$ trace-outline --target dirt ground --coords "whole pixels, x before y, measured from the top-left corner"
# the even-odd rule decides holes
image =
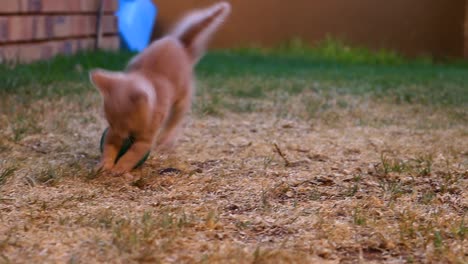
[[[175,149],[169,153],[153,153],[143,167],[133,172],[134,180],[117,178],[92,171],[99,158],[98,141],[105,124],[99,109],[99,98],[95,94],[84,97],[80,103],[71,103],[67,100],[41,101],[12,115],[0,115],[0,122],[8,125],[0,129],[0,263],[466,263],[468,259],[466,232],[466,214],[468,207],[468,123],[454,120],[443,110],[428,110],[423,107],[360,102],[353,108],[326,110],[308,118],[301,117],[301,109],[292,98],[282,111],[267,103],[261,110],[248,113],[225,111],[220,115],[192,114]],[[466,120],[464,109],[459,120]]]

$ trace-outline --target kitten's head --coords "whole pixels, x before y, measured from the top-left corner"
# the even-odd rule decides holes
[[[93,84],[99,91],[102,97],[104,110],[107,121],[112,128],[123,133],[129,133],[145,126],[150,121],[150,117],[152,110],[154,101],[152,97],[154,97],[154,93],[150,83],[142,76],[135,73],[113,72],[100,69],[90,71],[90,79]]]

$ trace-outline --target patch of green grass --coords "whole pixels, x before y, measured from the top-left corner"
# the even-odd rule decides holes
[[[261,98],[265,96],[262,84],[261,83],[259,84],[253,84],[250,86],[240,86],[239,88],[230,90],[230,94],[234,95],[236,97],[256,98]]]
[[[393,65],[405,63],[409,61],[393,51],[383,49],[376,51],[372,51],[366,48],[362,47],[348,45],[343,41],[329,36],[322,41],[318,43],[312,48],[306,43],[300,39],[293,39],[283,44],[276,48],[267,50],[263,49],[257,49],[258,51],[262,51],[267,54],[270,53],[283,53],[315,58],[319,60],[327,60],[345,63],[359,63],[378,64]],[[419,63],[432,63],[431,59],[427,57],[421,57],[412,61],[417,61]]]
[[[36,98],[40,98],[54,95],[63,96],[71,94],[79,94],[90,89],[88,78],[88,71],[93,68],[99,67],[111,70],[120,70],[126,65],[127,61],[131,58],[132,54],[127,52],[100,52],[85,52],[77,54],[73,56],[58,56],[50,60],[37,62],[30,64],[21,64],[12,66],[4,64],[0,64],[0,94],[16,94],[24,96],[30,96]]]
[[[428,191],[427,191],[423,193],[421,198],[420,199],[421,203],[426,204],[430,204],[436,196],[436,193],[430,190]]]
[[[17,169],[17,167],[11,166],[10,167],[6,167],[0,170],[0,186],[4,184],[14,173]]]
[[[463,217],[460,223],[457,227],[456,231],[454,232],[459,238],[459,239],[463,241],[464,240],[466,235],[468,231],[468,227],[465,224],[465,215],[463,215]]]
[[[441,235],[440,231],[434,231],[434,245],[436,248],[436,249],[440,250],[443,246],[443,239]]]
[[[404,172],[409,170],[409,166],[405,162],[401,160],[388,158],[385,153],[381,153],[381,164],[383,171],[384,175],[386,175],[392,172],[396,172],[399,173]]]
[[[355,208],[353,214],[353,223],[356,225],[362,226],[366,225],[367,220],[366,219],[366,218],[362,213],[360,208]]]
[[[380,178],[378,184],[379,182],[379,188],[381,189],[384,196],[387,196],[390,201],[394,201],[405,194],[409,194],[413,191],[409,188],[405,186],[398,180],[384,178]]]
[[[173,238],[179,234],[184,228],[191,225],[191,218],[184,213],[177,215],[166,212],[158,216],[151,212],[148,211],[143,213],[139,219],[131,219],[121,218],[117,219],[113,218],[109,220],[109,224],[112,228],[112,244],[116,246],[119,250],[121,252],[133,253],[140,257],[145,256],[149,257],[159,250],[166,250],[171,247]],[[162,240],[157,245],[153,242],[157,240]]]
[[[210,94],[208,92],[204,93],[203,93],[197,101],[195,101],[195,108],[197,112],[207,115],[220,116],[222,115],[222,109],[224,108],[224,104],[225,104],[222,98],[219,94],[220,93],[214,93]]]
[[[427,176],[431,174],[433,161],[432,155],[424,155],[419,157],[415,160],[416,164],[415,168],[416,167],[418,174],[418,175],[423,176]]]
[[[201,63],[198,68],[198,72],[210,85],[234,95],[245,97],[260,96],[259,90],[263,93],[274,90],[280,90],[293,94],[309,89],[325,91],[330,90],[338,93],[357,94],[364,94],[368,93],[380,97],[389,97],[397,103],[415,103],[451,105],[468,104],[468,89],[465,84],[468,80],[465,73],[468,69],[468,63],[434,63],[429,58],[406,59],[392,52],[384,51],[374,52],[361,48],[349,47],[340,42],[327,40],[315,48],[311,48],[300,42],[295,42],[276,49],[241,49],[237,50],[212,52]],[[238,78],[239,82],[236,87],[229,86],[229,80]],[[220,79],[225,81],[224,88],[219,83]],[[262,83],[260,90],[257,83]]]
[[[313,48],[309,47],[298,40],[274,49],[241,49],[210,52],[197,67],[197,72],[202,85],[207,87],[208,93],[218,92],[223,95],[244,98],[260,98],[272,91],[280,90],[289,94],[296,94],[305,90],[332,91],[343,94],[369,94],[390,99],[397,103],[415,103],[449,105],[468,105],[468,74],[468,63],[435,63],[426,58],[410,60],[388,51],[372,52],[366,49],[347,46],[341,42],[329,39]],[[6,65],[0,65],[0,94],[11,94],[34,98],[50,96],[60,96],[81,94],[92,90],[88,77],[88,71],[93,68],[100,67],[112,70],[122,70],[133,54],[126,52],[113,53],[100,51],[81,53],[70,57],[60,56],[48,61],[38,62],[28,65],[17,65],[13,67]]]
[[[381,153],[380,171],[383,175],[387,175],[390,173],[403,173],[408,172],[415,176],[429,176],[432,171],[433,156],[430,154],[421,155],[413,159],[406,160],[391,158],[385,153]]]
[[[360,187],[360,183],[362,179],[362,175],[358,174],[357,174],[353,176],[353,181],[352,179],[353,184],[345,190],[343,194],[346,196],[351,197],[355,196],[358,191],[359,191]]]
[[[253,112],[257,110],[257,106],[255,103],[255,102],[249,100],[245,100],[239,99],[241,100],[237,100],[232,103],[227,104],[226,107],[230,110],[234,112],[241,113],[248,113]]]
[[[468,81],[465,73],[468,68],[459,66],[445,65],[408,64],[396,65],[350,64],[338,62],[316,60],[312,58],[281,55],[239,54],[234,53],[218,52],[207,57],[200,66],[198,71],[203,78],[210,82],[210,76],[221,74],[228,78],[242,78],[243,82],[240,86],[246,86],[253,89],[249,82],[260,78],[264,87],[264,91],[280,89],[289,93],[296,93],[310,88],[313,83],[315,89],[337,91],[338,93],[359,94],[369,93],[379,97],[388,97],[398,103],[451,104],[468,104],[467,87],[463,84]],[[220,86],[213,83],[213,87]]]
[[[28,175],[26,175],[25,179],[28,184],[33,187],[38,185],[40,184],[52,186],[56,185],[57,183],[65,177],[68,176],[70,172],[65,169],[67,168],[61,167],[54,167],[50,165],[47,165],[42,169],[36,172],[34,172]]]
[[[40,129],[38,122],[37,124],[37,120],[35,120],[29,116],[25,115],[18,115],[14,122],[11,125],[11,129],[13,133],[13,140],[16,142],[20,141],[22,138],[28,135],[37,133],[41,132],[41,127]]]

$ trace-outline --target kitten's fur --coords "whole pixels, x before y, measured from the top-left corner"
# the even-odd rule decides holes
[[[220,2],[206,9],[193,12],[184,18],[169,35],[153,43],[141,53],[132,59],[124,72],[113,72],[97,69],[90,72],[90,80],[102,94],[105,116],[110,126],[105,141],[103,154],[99,167],[117,174],[121,174],[130,171],[133,167],[154,145],[158,148],[169,146],[173,143],[182,119],[191,106],[192,97],[194,92],[193,81],[193,67],[204,53],[207,43],[211,36],[219,27],[230,12],[230,4],[226,2]],[[114,164],[118,152],[124,139],[132,134],[136,141],[128,151]]]

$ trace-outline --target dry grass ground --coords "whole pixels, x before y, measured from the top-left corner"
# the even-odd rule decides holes
[[[464,263],[468,261],[466,215],[468,207],[468,124],[466,103],[446,105],[402,102],[364,94],[352,94],[320,90],[327,82],[313,83],[314,88],[287,94],[281,89],[258,89],[274,85],[267,80],[258,81],[257,77],[212,78],[202,71],[196,105],[176,148],[170,153],[153,153],[143,167],[133,172],[135,179],[129,180],[96,173],[93,169],[99,159],[98,142],[105,125],[100,110],[100,98],[84,80],[73,81],[89,90],[75,94],[44,97],[8,92],[1,98],[0,125],[0,263],[398,263]],[[271,80],[280,87],[289,85],[288,77],[302,83],[302,78],[293,76]],[[224,96],[221,89],[241,86],[234,95]],[[214,84],[219,90],[207,90]]]

